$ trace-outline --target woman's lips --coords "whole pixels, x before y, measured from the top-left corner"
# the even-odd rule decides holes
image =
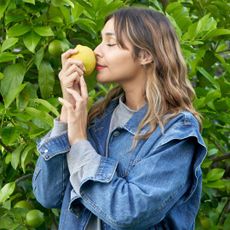
[[[96,68],[97,72],[98,71],[102,70],[106,68],[106,66],[97,65]]]

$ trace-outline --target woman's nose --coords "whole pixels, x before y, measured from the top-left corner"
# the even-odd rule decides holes
[[[100,45],[100,43],[94,50],[95,55],[97,56],[101,56]]]

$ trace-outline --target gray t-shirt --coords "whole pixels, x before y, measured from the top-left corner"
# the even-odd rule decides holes
[[[110,123],[109,132],[107,139],[108,141],[108,138],[113,130],[118,127],[122,126],[130,119],[134,112],[136,112],[136,111],[129,108],[124,102],[124,92],[119,98],[119,103],[113,112]],[[102,230],[102,224],[100,219],[92,213],[92,215],[87,226],[86,230]]]

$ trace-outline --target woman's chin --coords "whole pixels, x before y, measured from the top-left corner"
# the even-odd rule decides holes
[[[99,83],[107,83],[111,82],[111,78],[107,75],[103,74],[99,72],[96,74],[96,78]]]

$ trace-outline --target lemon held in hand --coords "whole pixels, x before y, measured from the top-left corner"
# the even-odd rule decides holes
[[[96,58],[94,53],[92,49],[86,46],[80,45],[81,44],[77,45],[75,49],[79,51],[75,54],[71,55],[71,58],[82,61],[84,65],[86,70],[84,75],[87,76],[88,76],[92,73],[95,68],[96,64]]]

